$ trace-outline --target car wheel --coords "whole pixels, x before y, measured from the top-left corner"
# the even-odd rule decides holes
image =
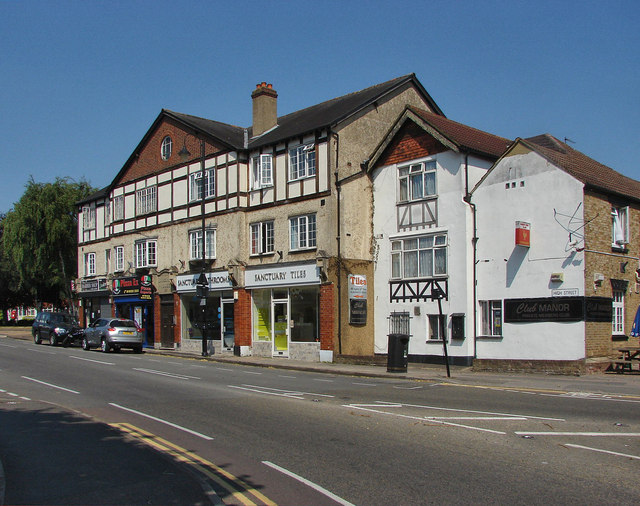
[[[42,340],[38,332],[37,331],[33,333],[34,343],[38,345],[42,343]]]
[[[53,332],[51,332],[49,338],[51,347],[52,346],[56,346],[58,343],[57,335]]]
[[[89,342],[86,337],[83,337],[81,343],[83,350],[88,351],[90,350],[90,346]]]
[[[101,351],[105,353],[109,352],[110,348],[110,347],[106,339],[107,338],[102,338],[101,343]]]

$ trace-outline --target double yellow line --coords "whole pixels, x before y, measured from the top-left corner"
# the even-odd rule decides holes
[[[115,423],[109,425],[123,432],[134,439],[168,455],[189,466],[198,473],[214,482],[225,491],[239,503],[246,506],[255,506],[259,505],[277,506],[275,502],[265,496],[250,485],[211,462],[189,451],[166,440],[133,425],[125,423]]]

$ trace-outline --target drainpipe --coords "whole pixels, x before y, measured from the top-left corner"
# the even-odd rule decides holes
[[[473,292],[473,359],[477,357],[477,289],[477,244],[478,240],[477,233],[477,212],[476,205],[471,200],[472,196],[469,191],[468,158],[468,154],[465,154],[465,195],[463,199],[470,207],[472,214],[472,221],[473,235],[472,239],[473,255],[472,294]]]
[[[337,204],[337,234],[336,238],[337,248],[337,280],[338,318],[338,353],[342,355],[342,313],[341,272],[341,198],[341,183],[339,180],[339,173],[338,169],[339,159],[339,134],[335,132],[332,133],[336,141],[336,155],[335,174],[334,172],[336,190]]]

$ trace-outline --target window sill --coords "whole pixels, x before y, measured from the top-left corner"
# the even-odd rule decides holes
[[[312,252],[317,251],[317,247],[311,247],[313,248],[301,249],[289,250],[289,254],[299,254]]]
[[[504,337],[501,335],[481,335],[477,336],[477,339],[501,339]]]

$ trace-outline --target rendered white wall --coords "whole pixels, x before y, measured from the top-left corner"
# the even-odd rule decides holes
[[[572,216],[583,200],[583,184],[534,153],[504,157],[474,192],[473,201],[477,207],[478,248],[477,253],[477,300],[502,300],[506,298],[522,298],[551,297],[553,288],[577,289],[579,295],[584,295],[584,254],[568,247],[568,232],[554,219],[554,211]],[[567,323],[539,322],[540,323],[503,323],[503,337],[498,339],[477,339],[477,357],[487,359],[575,360],[585,357],[584,322]],[[525,221],[531,224],[531,248],[515,245],[515,221]],[[551,282],[551,273],[564,273],[564,283]],[[576,215],[576,229],[582,222],[583,214],[581,206]],[[478,334],[482,333],[478,307]]]

